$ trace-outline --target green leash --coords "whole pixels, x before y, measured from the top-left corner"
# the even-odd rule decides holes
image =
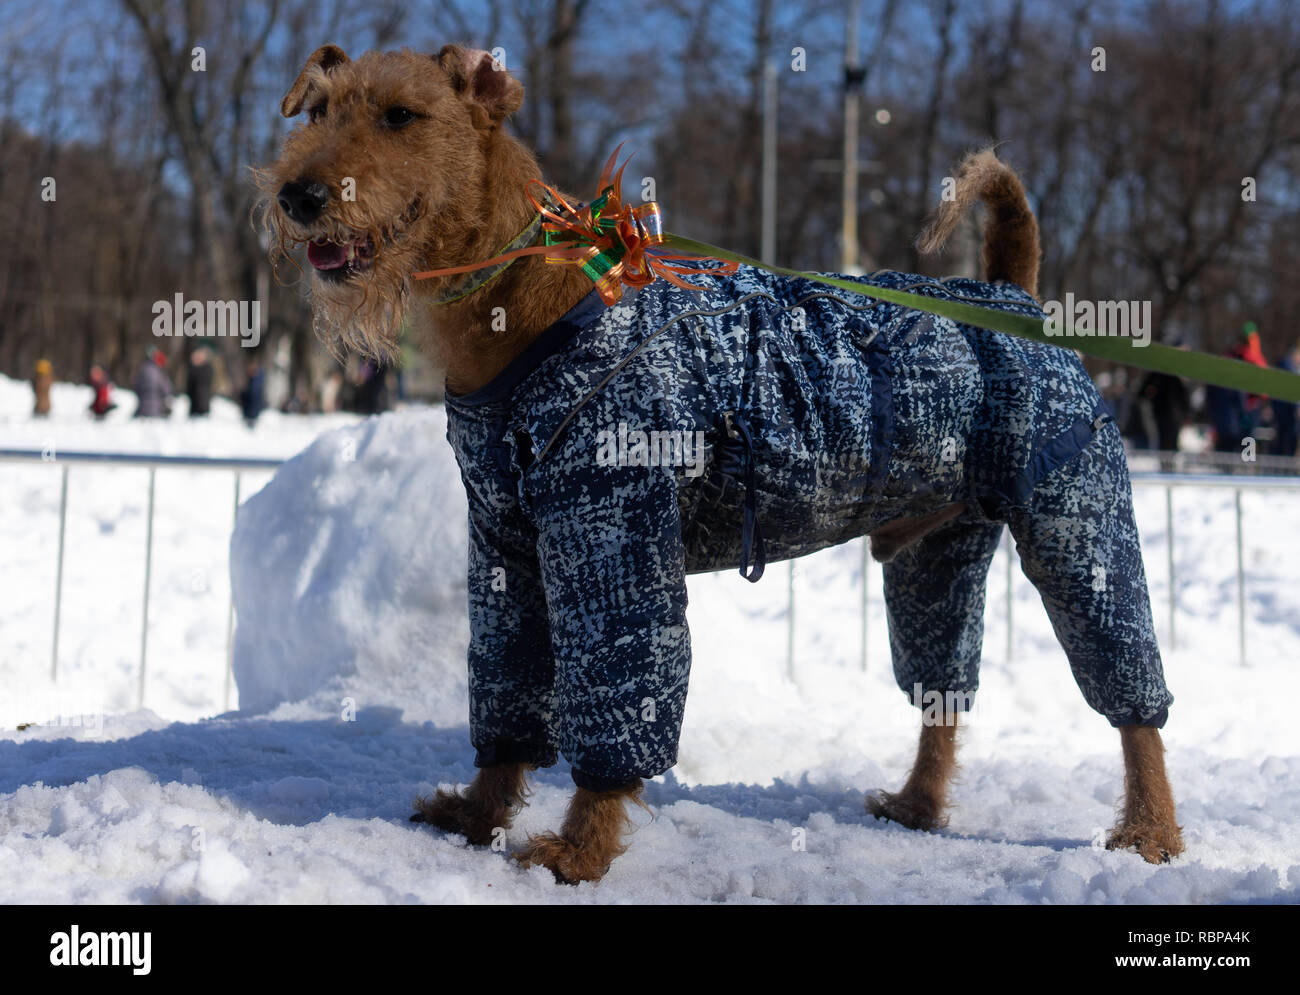
[[[1138,347],[1129,337],[1075,335],[1068,324],[1057,337],[1045,334],[1042,320],[951,300],[944,300],[771,265],[703,242],[665,232],[664,245],[684,252],[741,264],[834,287],[952,319],[957,322],[1084,353],[1102,359],[1286,401],[1300,402],[1300,375],[1278,369],[1264,368],[1235,359],[1180,349],[1156,343]]]

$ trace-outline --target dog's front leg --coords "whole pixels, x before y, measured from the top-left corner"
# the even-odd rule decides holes
[[[947,794],[949,785],[956,768],[957,712],[949,712],[944,722],[923,724],[916,760],[903,789],[899,793],[879,792],[867,799],[867,811],[878,819],[894,821],[908,828],[929,831],[947,826]]]
[[[1125,766],[1125,796],[1122,817],[1109,836],[1106,845],[1108,849],[1134,848],[1146,861],[1153,863],[1167,862],[1185,850],[1180,828],[1177,823],[1174,800],[1165,769],[1163,743],[1158,729],[1146,726],[1130,725],[1119,727]]]
[[[520,763],[502,763],[482,768],[471,785],[463,793],[441,789],[431,798],[417,798],[413,805],[417,810],[410,821],[427,823],[446,831],[463,834],[471,844],[486,845],[492,842],[494,832],[509,827],[514,817],[525,802],[527,765]]]
[[[630,801],[644,808],[641,800],[642,782],[637,778],[633,785],[611,791],[597,792],[579,787],[572,798],[559,834],[547,833],[530,837],[526,848],[514,856],[524,866],[542,865],[550,869],[560,882],[573,884],[583,881],[595,881],[603,877],[613,860],[627,849],[624,835],[632,828],[626,803]]]

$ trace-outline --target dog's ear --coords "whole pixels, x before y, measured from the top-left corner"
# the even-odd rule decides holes
[[[524,87],[486,51],[447,45],[440,50],[435,59],[447,74],[456,92],[469,101],[475,110],[475,124],[479,127],[490,127],[523,106]]]
[[[293,117],[301,111],[307,95],[311,87],[313,70],[318,68],[321,72],[328,73],[336,66],[351,61],[342,49],[334,45],[324,45],[316,50],[308,59],[299,75],[283,99],[281,105],[282,116]]]

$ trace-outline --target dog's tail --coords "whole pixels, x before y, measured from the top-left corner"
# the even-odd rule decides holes
[[[976,199],[983,201],[989,213],[984,233],[983,258],[986,281],[1007,280],[1020,286],[1036,298],[1040,252],[1038,225],[1027,199],[1023,185],[1016,173],[998,159],[991,148],[967,156],[956,172],[954,196],[943,200],[916,242],[921,253],[930,254],[939,251]]]

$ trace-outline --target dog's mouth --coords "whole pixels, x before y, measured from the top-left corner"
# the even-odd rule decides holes
[[[343,243],[320,240],[310,241],[307,246],[307,258],[320,276],[333,280],[347,279],[373,267],[377,249],[372,238],[366,234]]]
[[[332,281],[345,281],[373,268],[381,248],[399,242],[406,234],[410,226],[420,217],[422,200],[417,196],[394,224],[379,230],[377,243],[375,235],[350,231],[347,238],[316,237],[307,242],[307,258],[320,277]]]

